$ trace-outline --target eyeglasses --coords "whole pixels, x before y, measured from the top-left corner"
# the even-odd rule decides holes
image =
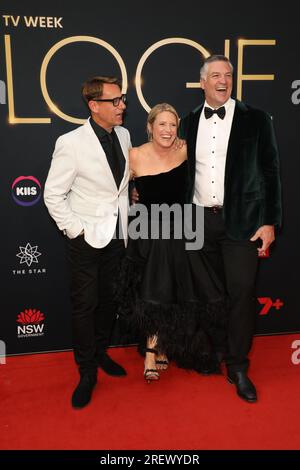
[[[127,102],[127,98],[126,94],[123,94],[119,97],[118,97],[111,99],[94,99],[91,101],[102,102],[111,102],[115,108],[116,107],[117,107],[121,101],[125,104]]]

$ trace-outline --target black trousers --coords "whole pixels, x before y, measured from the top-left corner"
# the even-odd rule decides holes
[[[85,373],[96,374],[97,368],[97,355],[104,351],[108,347],[112,330],[116,316],[116,305],[114,300],[116,284],[116,276],[120,265],[120,261],[125,251],[124,240],[112,239],[108,245],[100,249],[92,247],[85,241],[83,235],[73,239],[67,239],[67,255],[70,271],[71,281],[72,325],[74,356],[81,375]]]
[[[204,246],[202,248],[211,264],[224,283],[225,289],[228,295],[229,305],[229,315],[227,337],[227,350],[225,356],[228,371],[247,371],[249,363],[248,356],[251,346],[255,328],[256,310],[256,306],[255,287],[258,263],[257,242],[251,242],[250,240],[238,241],[230,239],[226,234],[224,222],[222,216],[222,210],[215,212],[209,209],[204,209]],[[214,346],[218,349],[218,344]]]

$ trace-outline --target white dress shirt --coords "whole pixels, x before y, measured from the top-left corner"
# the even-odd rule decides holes
[[[205,102],[199,121],[196,145],[195,190],[193,201],[196,204],[207,207],[218,205],[222,206],[224,197],[224,182],[226,158],[229,138],[231,129],[235,106],[235,101],[231,98],[224,104],[226,112],[224,119],[220,119],[218,115],[214,113],[211,118],[206,119],[204,113],[204,107],[211,107]]]

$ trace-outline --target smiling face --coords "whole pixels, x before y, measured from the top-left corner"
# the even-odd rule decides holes
[[[105,129],[110,133],[114,126],[122,125],[123,119],[123,114],[126,106],[121,99],[118,106],[114,106],[112,102],[101,102],[90,100],[88,104],[93,118],[96,123]],[[117,97],[121,97],[121,90],[117,84],[103,83],[103,91],[102,95],[99,99],[112,99]]]
[[[205,91],[205,98],[208,104],[213,108],[217,108],[225,104],[230,97],[232,92],[232,70],[229,63],[224,61],[216,61],[207,64],[207,73],[205,77],[201,78],[200,83],[201,88]]]
[[[152,135],[152,141],[162,146],[167,148],[172,146],[177,135],[177,130],[178,124],[176,116],[172,112],[168,111],[164,111],[159,113],[158,113],[153,123],[154,124],[148,124],[148,130]]]

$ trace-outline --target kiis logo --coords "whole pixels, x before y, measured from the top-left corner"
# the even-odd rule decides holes
[[[40,200],[42,192],[41,191],[41,185],[39,181],[33,176],[20,176],[16,178],[12,184],[12,196],[14,200],[18,205],[25,206],[31,206],[35,204]]]
[[[36,309],[25,309],[24,312],[20,312],[17,318],[17,321],[20,325],[17,326],[17,330],[18,338],[26,337],[30,337],[43,336],[44,334],[44,323],[45,317],[43,313]]]

